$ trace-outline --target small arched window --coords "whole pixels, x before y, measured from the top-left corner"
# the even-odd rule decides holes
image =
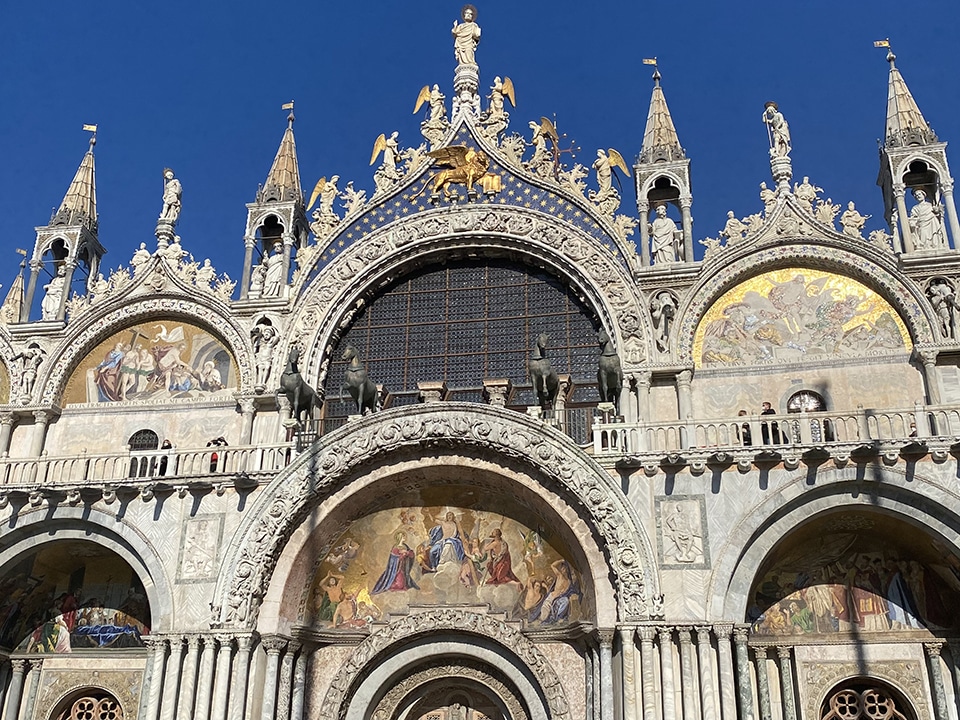
[[[54,716],[59,720],[123,720],[124,716],[122,707],[115,697],[101,690],[91,689],[84,693],[82,697],[77,698],[58,714]]]
[[[152,450],[158,449],[159,445],[159,437],[154,431],[147,429],[142,429],[133,434],[127,442],[132,452],[136,452]]]
[[[787,411],[790,413],[798,413],[802,411],[809,412],[822,412],[827,410],[827,405],[823,397],[817,393],[809,390],[805,390],[796,393],[787,401]]]
[[[823,704],[820,715],[821,720],[909,720],[914,715],[904,699],[891,689],[880,683],[869,679],[858,679],[844,683],[830,692]]]

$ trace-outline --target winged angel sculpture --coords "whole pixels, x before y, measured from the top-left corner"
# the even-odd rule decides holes
[[[596,172],[598,187],[598,191],[589,193],[589,199],[596,204],[604,214],[612,215],[618,209],[620,202],[619,192],[612,186],[613,168],[619,168],[627,177],[631,176],[625,161],[620,153],[613,148],[609,148],[605,153],[603,149],[598,149],[597,158],[592,165]]]
[[[439,165],[445,167],[432,175],[425,181],[423,189],[415,197],[423,193],[429,183],[431,187],[431,199],[437,199],[442,190],[445,199],[451,199],[450,184],[461,184],[465,186],[471,200],[477,196],[473,186],[480,181],[485,193],[492,194],[500,190],[500,177],[488,172],[490,161],[485,152],[461,144],[430,151],[427,155],[437,160]]]

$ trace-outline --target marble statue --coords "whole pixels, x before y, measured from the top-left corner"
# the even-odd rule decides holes
[[[516,104],[513,82],[508,76],[502,80],[497,75],[490,90],[488,109],[482,120],[482,124],[492,136],[496,137],[506,128],[509,122],[509,115],[505,109],[504,97],[508,99],[515,108]]]
[[[273,246],[273,250],[272,254],[264,258],[264,262],[266,269],[264,280],[262,295],[264,297],[276,297],[280,296],[282,288],[285,283],[283,275],[283,265],[284,261],[282,244],[276,241]]]
[[[475,21],[477,13],[475,6],[467,4],[463,7],[461,13],[462,24],[454,21],[452,32],[454,43],[454,52],[458,65],[475,64],[475,52],[481,36],[481,30]]]
[[[370,165],[374,163],[382,151],[383,161],[375,173],[374,178],[377,194],[388,188],[401,179],[402,175],[398,167],[398,162],[400,155],[398,140],[398,132],[394,131],[388,139],[382,132],[375,142],[371,156]]]
[[[676,301],[668,291],[661,291],[652,299],[650,310],[655,333],[655,340],[657,348],[661,353],[669,353],[669,336],[677,310]]]
[[[274,350],[280,339],[279,333],[273,325],[263,322],[256,324],[251,332],[255,357],[256,377],[256,388],[262,392],[266,388],[271,372]]]
[[[134,275],[138,275],[149,262],[152,257],[150,251],[146,249],[146,244],[141,241],[139,249],[135,251],[131,261],[131,265],[134,271]]]
[[[349,181],[340,196],[343,201],[342,206],[345,210],[345,214],[349,215],[362,207],[366,202],[366,190],[355,190],[353,186],[353,182]]]
[[[27,348],[13,358],[13,360],[20,360],[20,394],[21,398],[29,398],[32,394],[33,388],[38,375],[38,369],[43,360],[43,351],[37,343],[31,343]]]
[[[602,148],[597,150],[597,157],[592,166],[597,175],[598,191],[589,193],[589,199],[598,205],[603,214],[611,215],[616,211],[620,203],[619,192],[612,185],[612,172],[614,167],[618,167],[629,177],[629,171],[621,154],[613,148],[609,148],[605,153]]]
[[[957,312],[960,308],[954,289],[946,279],[940,278],[931,282],[927,291],[927,295],[940,321],[942,333],[945,338],[957,339]]]
[[[926,192],[918,188],[913,193],[916,203],[910,212],[909,225],[914,237],[914,243],[917,250],[935,249],[943,242],[939,206],[935,207],[927,199]]]
[[[194,282],[196,286],[208,289],[210,288],[216,276],[216,272],[211,263],[210,259],[205,259],[202,266],[199,267],[196,272],[194,278]]]
[[[812,211],[813,204],[817,199],[818,193],[823,191],[823,189],[810,183],[808,176],[803,176],[803,182],[794,186],[794,197],[798,200],[805,206],[808,211]]]
[[[529,170],[535,173],[545,175],[551,174],[553,163],[553,156],[547,145],[547,141],[550,136],[550,128],[546,126],[544,122],[529,121],[529,127],[533,133],[530,144],[534,149],[534,153],[532,157],[524,166]]]
[[[106,279],[104,277],[102,273],[98,273],[96,279],[90,284],[90,291],[93,296],[98,299],[106,295],[110,289],[110,282]]]
[[[871,217],[870,215],[864,216],[859,213],[855,208],[855,203],[850,201],[847,208],[840,217],[840,224],[844,235],[856,238],[862,238],[862,230],[867,219]]]
[[[188,254],[182,247],[179,236],[174,236],[173,240],[170,244],[158,251],[161,257],[168,261],[176,268],[180,263]]]
[[[763,225],[764,221],[763,217],[761,213],[755,213],[745,217],[743,220],[746,230],[745,230],[747,237],[759,231]]]
[[[759,194],[760,198],[764,205],[764,212],[768,217],[776,201],[776,192],[773,190],[768,188],[765,182],[761,182]]]
[[[649,226],[649,231],[652,244],[652,252],[656,264],[677,262],[677,236],[679,232],[675,222],[667,216],[667,210],[665,205],[661,204],[656,207],[656,217]]]
[[[704,260],[708,259],[715,255],[718,252],[723,249],[722,238],[716,238],[706,237],[698,242],[705,247]]]
[[[441,92],[438,85],[434,84],[432,88],[426,85],[421,89],[415,105],[414,114],[418,112],[425,102],[429,107],[429,115],[421,124],[421,132],[424,138],[434,147],[440,143],[449,125],[446,116],[445,97]]]
[[[319,204],[312,214],[314,222],[310,224],[310,229],[316,238],[325,237],[341,220],[333,208],[334,202],[340,192],[337,186],[339,175],[334,175],[328,180],[322,177],[318,182],[314,192],[319,194]]]
[[[176,177],[171,169],[167,168],[164,172],[165,181],[163,195],[163,207],[159,218],[168,222],[176,225],[181,209],[182,185]]]
[[[744,233],[747,229],[745,224],[737,218],[732,210],[727,212],[727,220],[723,229],[720,234],[722,237],[726,238],[728,244],[736,242],[743,239]]]
[[[266,279],[267,269],[267,258],[265,255],[260,264],[256,265],[251,272],[251,278],[249,290],[249,297],[254,298],[260,297],[263,293]]]
[[[767,125],[771,150],[771,156],[787,157],[791,150],[791,138],[788,124],[783,115],[779,111],[777,103],[767,101],[762,118],[763,122]]]
[[[48,284],[44,285],[45,294],[41,302],[41,319],[44,321],[56,320],[61,302],[63,290],[66,281],[65,276],[65,267],[61,265],[57,270],[56,275],[52,278]]]

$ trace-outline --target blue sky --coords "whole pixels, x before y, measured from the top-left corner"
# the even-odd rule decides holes
[[[420,144],[419,121],[411,112],[420,87],[437,82],[450,97],[454,64],[450,28],[462,5],[454,2],[289,3],[272,6],[251,2],[81,3],[4,3],[0,19],[7,30],[0,54],[0,132],[4,160],[0,212],[7,219],[0,251],[0,282],[7,287],[16,271],[15,247],[32,248],[35,226],[44,224],[62,197],[87,145],[82,123],[100,124],[96,156],[101,237],[110,269],[128,261],[141,241],[155,248],[153,231],[160,206],[162,168],[172,166],[185,187],[179,231],[186,249],[237,279],[242,261],[246,209],[266,175],[286,124],[282,103],[296,99],[296,132],[302,178],[307,194],[319,177],[337,174],[372,192],[371,147],[379,133],[399,130],[401,146]],[[765,100],[775,99],[792,126],[794,176],[809,175],[836,203],[854,200],[861,211],[873,215],[866,230],[882,227],[876,140],[883,133],[888,65],[872,41],[890,36],[902,72],[925,116],[943,140],[955,142],[947,157],[960,164],[960,55],[957,51],[960,5],[955,2],[736,2],[632,3],[607,1],[532,3],[499,0],[477,3],[483,36],[477,55],[484,89],[496,74],[513,78],[519,107],[510,109],[513,130],[546,114],[582,148],[579,159],[589,166],[597,148],[616,147],[631,163],[640,148],[652,83],[644,57],[658,56],[666,95],[682,143],[692,161],[694,237],[715,236],[730,208],[741,216],[761,210],[757,184],[769,178],[766,132],[760,118]],[[622,210],[636,212],[632,188],[627,188]]]

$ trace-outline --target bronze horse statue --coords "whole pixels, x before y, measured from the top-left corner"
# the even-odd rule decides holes
[[[600,402],[608,402],[613,404],[617,415],[620,415],[620,394],[622,389],[623,377],[620,360],[611,340],[605,330],[601,329],[598,334],[598,343],[601,350],[597,377]]]
[[[306,422],[312,415],[312,409],[322,407],[322,401],[314,389],[303,379],[298,366],[300,351],[297,347],[292,347],[289,352],[286,366],[280,378],[280,387],[276,390],[276,395],[282,394],[286,395],[290,402],[292,419],[302,428],[306,428]]]
[[[536,343],[528,363],[528,373],[539,404],[544,416],[553,411],[559,390],[559,378],[546,355],[546,348],[549,337],[546,333],[541,333],[537,338]]]
[[[345,382],[349,393],[356,403],[358,415],[367,415],[376,411],[378,391],[375,383],[368,378],[367,372],[360,361],[357,349],[352,345],[347,345],[342,355],[342,359],[348,363],[345,373]]]

